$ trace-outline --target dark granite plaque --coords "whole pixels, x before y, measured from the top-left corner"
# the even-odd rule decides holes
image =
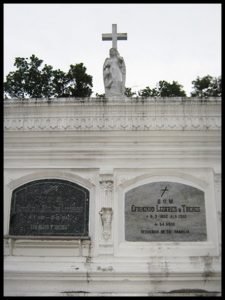
[[[47,179],[30,182],[16,189],[13,193],[12,197],[10,221],[10,235],[29,235],[40,236],[44,235],[55,236],[88,236],[89,203],[89,191],[83,187],[68,181],[56,179]]]
[[[207,239],[206,227],[205,206],[204,192],[194,187],[183,184],[172,182],[155,182],[140,186],[129,191],[125,195],[125,240],[128,241],[204,241]]]

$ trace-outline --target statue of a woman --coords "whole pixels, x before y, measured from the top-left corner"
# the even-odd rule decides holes
[[[103,68],[103,75],[105,90],[105,95],[106,97],[115,96],[123,96],[125,91],[125,85],[126,69],[123,57],[120,56],[118,51],[114,48],[111,48],[109,54],[110,52],[110,57],[105,60]]]

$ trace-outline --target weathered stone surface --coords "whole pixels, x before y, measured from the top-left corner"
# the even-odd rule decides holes
[[[38,240],[16,238],[12,239],[5,238],[4,261],[5,296],[48,296],[77,295],[82,291],[87,292],[90,297],[96,294],[100,296],[111,295],[133,296],[166,295],[190,296],[189,292],[199,291],[200,297],[213,291],[220,293],[221,287],[220,232],[221,224],[220,219],[221,131],[221,99],[176,98],[158,99],[129,99],[125,101],[119,98],[105,101],[94,99],[48,99],[6,100],[4,106],[4,234],[9,235],[9,222],[12,192],[18,187],[32,181],[47,178],[56,178],[74,182],[87,188],[90,193],[89,233],[90,241],[83,240],[60,239],[56,236],[48,239]],[[131,242],[125,241],[125,213],[124,194],[131,189],[154,181],[171,181],[183,183],[187,182],[204,190],[207,222],[207,241],[155,241]],[[104,240],[102,222],[99,213],[103,207],[113,209],[111,236],[108,240]]]
[[[125,239],[128,241],[205,241],[207,237],[206,230],[205,205],[204,192],[196,188],[183,184],[172,182],[153,182],[155,183],[146,184],[128,191],[125,196]]]
[[[10,222],[10,235],[37,235],[80,236],[88,236],[89,193],[86,189],[71,182],[55,179],[46,179],[32,182],[24,185],[16,189],[13,194],[12,199]]]
[[[105,93],[106,98],[108,98],[116,96],[123,96],[125,92],[125,88],[126,70],[125,63],[123,57],[120,56],[118,50],[115,48],[111,48],[109,54],[110,52],[110,57],[105,60],[103,67],[103,77],[104,81]]]
[[[15,131],[33,131],[37,132],[52,131],[50,132],[60,131],[64,132],[91,131],[152,131],[158,130],[163,131],[190,131],[209,131],[211,130],[216,131],[221,129],[221,98],[209,98],[203,101],[198,98],[164,98],[160,99],[150,98],[142,100],[127,98],[126,101],[120,97],[103,101],[95,98],[87,99],[64,98],[56,99],[51,99],[48,103],[48,99],[39,99],[35,101],[33,99],[19,100],[5,100],[4,107],[4,132]]]
[[[117,24],[112,24],[112,33],[102,34],[102,40],[105,41],[112,41],[112,48],[118,49],[117,48],[117,40],[127,40],[127,33],[117,33]]]
[[[117,40],[127,40],[127,34],[125,33],[117,33],[117,26],[116,24],[112,24],[112,34],[103,34],[101,39],[105,41],[112,40],[112,47],[110,50],[110,57],[105,60],[103,67],[103,77],[104,81],[105,93],[106,98],[117,96],[123,96],[125,91],[125,87],[126,71],[125,63],[123,57],[120,56],[118,51],[117,48]]]

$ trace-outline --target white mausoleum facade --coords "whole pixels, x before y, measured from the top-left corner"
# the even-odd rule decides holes
[[[197,99],[199,98],[119,99],[100,100],[91,99],[15,100],[5,100],[4,107],[4,289],[5,296],[91,296],[95,295],[138,296],[220,295],[221,289],[221,107],[221,98]],[[198,189],[204,192],[206,226],[207,238],[203,241],[126,241],[125,236],[125,194],[131,190],[143,185],[162,181],[184,184]],[[24,184],[40,179],[57,179],[69,181],[83,187],[89,191],[89,218],[88,222],[89,234],[88,239],[47,238],[43,239],[13,237],[9,235],[11,202],[13,191]],[[104,223],[105,210],[110,213],[109,223]]]

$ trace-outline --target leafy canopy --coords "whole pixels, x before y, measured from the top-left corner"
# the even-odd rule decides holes
[[[6,82],[4,82],[4,92],[6,97],[15,98],[39,98],[62,97],[89,97],[92,93],[92,77],[86,73],[86,68],[82,63],[74,65],[70,65],[70,70],[66,73],[60,70],[54,70],[52,66],[46,64],[41,68],[43,61],[34,55],[29,58],[31,59],[16,57],[14,65],[17,69],[14,71],[9,73],[6,78]]]
[[[191,93],[191,97],[199,97],[203,98],[212,97],[222,97],[222,91],[221,76],[217,77],[213,77],[208,75],[201,78],[197,76],[196,80],[192,81],[193,86],[193,90]],[[172,81],[172,84],[164,80],[160,80],[157,84],[155,88],[151,88],[148,86],[143,89],[138,91],[137,93],[139,97],[143,98],[154,97],[187,97],[186,93],[183,89],[183,86],[176,81]],[[126,88],[125,95],[128,97],[133,97],[136,93],[136,92],[132,92],[131,88]]]
[[[196,97],[206,98],[209,97],[220,97],[222,94],[222,90],[221,77],[213,77],[209,75],[207,75],[203,77],[197,77],[197,79],[193,81],[192,80],[193,87],[193,91],[191,92],[191,96]]]
[[[82,63],[71,65],[67,73],[60,70],[61,69],[54,70],[52,66],[45,64],[42,67],[43,61],[34,55],[29,58],[16,57],[14,64],[16,71],[11,72],[8,74],[4,83],[4,93],[7,98],[40,98],[63,97],[90,97],[92,93],[92,76],[86,73],[86,68]],[[147,87],[134,93],[131,88],[127,87],[125,89],[125,95],[128,97],[138,96],[142,98],[155,97],[186,97],[186,93],[183,89],[183,86],[176,81],[168,82],[164,80],[160,80],[154,88]],[[221,77],[213,77],[209,75],[202,77],[198,77],[192,81],[193,89],[190,96],[203,98],[212,97],[220,97],[222,94],[222,90]],[[96,94],[96,98],[104,98],[105,94]]]
[[[143,98],[152,97],[186,97],[186,93],[185,92],[182,88],[184,87],[178,83],[179,82],[174,81],[171,83],[168,82],[164,80],[161,81],[159,81],[155,88],[151,88],[147,86],[146,88],[139,91],[138,90],[138,95]]]

